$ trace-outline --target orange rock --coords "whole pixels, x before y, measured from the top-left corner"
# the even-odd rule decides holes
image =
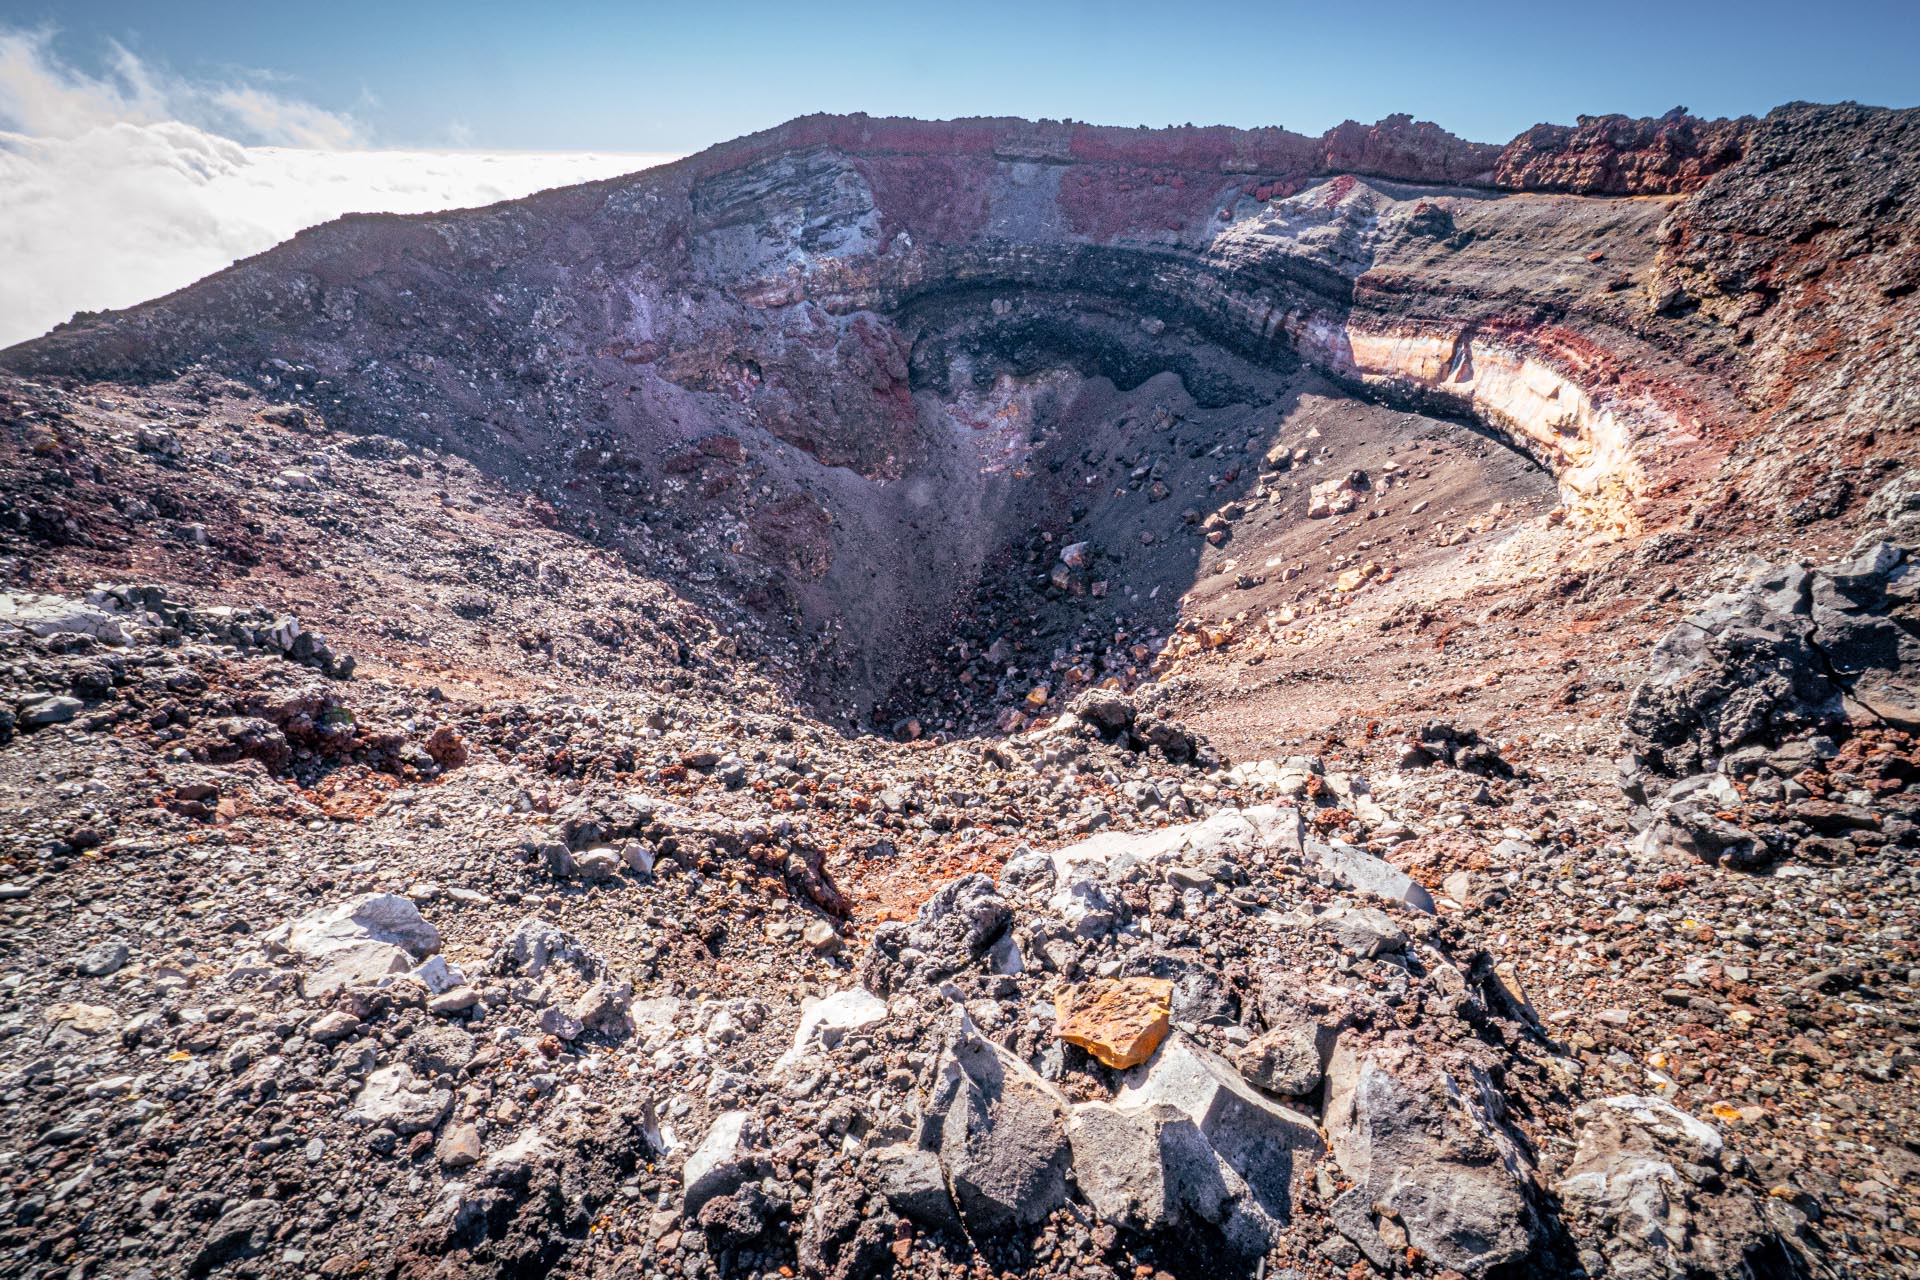
[[[1169,1030],[1172,981],[1143,977],[1109,980],[1095,980],[1063,990],[1056,998],[1056,1035],[1067,1042],[1083,1048],[1109,1067],[1124,1068],[1136,1065],[1150,1057]]]
[[[1375,561],[1369,560],[1363,564],[1340,573],[1334,583],[1335,589],[1342,592],[1351,592],[1357,590],[1369,580],[1381,575],[1382,569]]]

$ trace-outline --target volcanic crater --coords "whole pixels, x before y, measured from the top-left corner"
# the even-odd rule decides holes
[[[1788,1277],[1920,1274],[1915,893],[1920,891],[1920,452],[1920,112],[1791,103],[1760,119],[1591,117],[1482,146],[1403,116],[1329,131],[1110,128],[1054,121],[807,117],[658,168],[472,211],[338,219],[163,299],[73,321],[0,355],[0,1164],[0,1269],[11,1275],[909,1277]]]

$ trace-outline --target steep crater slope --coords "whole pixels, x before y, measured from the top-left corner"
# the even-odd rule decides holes
[[[920,122],[814,117],[646,173],[468,213],[422,218],[348,217],[146,308],[76,322],[5,357],[18,371],[161,376],[200,363],[301,401],[335,426],[443,445],[554,504],[570,527],[646,563],[744,625],[799,688],[866,710],[948,635],[947,619],[995,590],[986,566],[1018,559],[1043,507],[1069,546],[1076,503],[1057,490],[995,480],[988,439],[955,439],[968,394],[999,375],[1105,380],[1130,397],[1167,372],[1215,422],[1183,440],[1215,463],[1176,484],[1153,538],[1177,542],[1181,515],[1252,495],[1273,424],[1220,417],[1225,406],[1278,406],[1310,383],[1325,394],[1461,419],[1519,447],[1556,477],[1568,537],[1609,539],[1659,526],[1746,430],[1737,386],[1714,365],[1732,347],[1662,295],[1654,258],[1677,196],[1736,169],[1759,122],[1701,123],[1677,116],[1656,122],[1601,121],[1528,135],[1503,152],[1398,119],[1309,139],[1277,130],[1133,131],[1011,121]],[[1190,574],[1160,563],[1137,586],[1169,611],[1131,624],[1136,633],[1166,632],[1180,596],[1209,570],[1193,552]],[[1327,420],[1322,465],[1342,460],[1339,422]],[[1063,469],[1077,435],[1066,432],[1041,466]]]

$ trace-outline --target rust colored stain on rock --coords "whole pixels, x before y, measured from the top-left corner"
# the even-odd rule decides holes
[[[1169,1031],[1172,981],[1152,977],[1091,981],[1062,991],[1056,998],[1057,1037],[1083,1048],[1104,1064],[1116,1068],[1127,1068],[1146,1061]]]

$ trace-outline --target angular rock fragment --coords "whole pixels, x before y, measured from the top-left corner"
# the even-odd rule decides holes
[[[111,1007],[75,1002],[62,1002],[48,1006],[44,1012],[44,1020],[54,1026],[68,1027],[85,1035],[93,1035],[119,1028],[125,1020]]]
[[[1056,998],[1056,1035],[1068,1043],[1080,1046],[1110,1068],[1129,1068],[1148,1059],[1169,1030],[1173,982],[1156,978],[1126,978],[1114,980],[1100,980],[1064,988]]]
[[[96,605],[52,595],[0,591],[0,627],[14,627],[42,638],[66,635],[84,635],[114,646],[125,646],[131,642],[122,621],[111,612]]]
[[[1233,1059],[1249,1082],[1262,1089],[1281,1096],[1306,1097],[1318,1091],[1326,1063],[1344,1019],[1326,1015],[1291,991],[1284,977],[1270,986],[1288,991],[1283,1000],[1277,991],[1269,993],[1269,983],[1262,981],[1261,1014],[1269,1029],[1241,1048]]]
[[[1426,889],[1383,860],[1354,847],[1337,841],[1330,844],[1309,841],[1305,849],[1309,859],[1327,869],[1351,888],[1376,895],[1428,913],[1436,911],[1433,901]]]
[[[320,998],[346,988],[373,984],[414,968],[416,960],[440,948],[439,933],[423,919],[414,903],[397,894],[366,894],[307,915],[267,935],[270,941],[277,941],[309,963],[302,983],[309,997]]]
[[[1247,1190],[1240,1210],[1258,1224],[1261,1235],[1272,1235],[1292,1220],[1296,1182],[1316,1163],[1325,1149],[1312,1120],[1257,1092],[1225,1061],[1181,1033],[1169,1035],[1153,1058],[1128,1072],[1114,1101],[1123,1110],[1169,1105],[1190,1119],[1199,1135]]]
[[[1069,1149],[1066,1136],[1067,1104],[1060,1092],[1012,1054],[980,1036],[964,1016],[959,1016],[933,1071],[923,1111],[923,1139],[934,1144],[960,1216],[970,1234],[990,1236],[1033,1226],[1065,1201]]]
[[[369,939],[402,947],[415,956],[424,956],[440,949],[439,933],[421,917],[417,907],[408,899],[396,894],[366,894],[306,916],[286,927],[285,943],[298,954],[319,955],[336,942],[356,942]]]
[[[977,873],[948,882],[921,906],[908,938],[911,946],[955,969],[980,957],[1005,930],[1013,915],[1007,903],[1000,897],[990,877]]]
[[[1377,908],[1363,907],[1329,907],[1314,918],[1314,926],[1333,937],[1343,950],[1367,959],[1403,951],[1408,943],[1407,936],[1386,913]]]
[[[1475,1277],[1528,1256],[1533,1247],[1535,1214],[1522,1182],[1518,1149],[1489,1112],[1490,1084],[1470,1076],[1460,1079],[1407,1042],[1363,1048],[1341,1040],[1327,1068],[1324,1123],[1332,1154],[1365,1198],[1370,1214],[1388,1213],[1409,1242],[1439,1265]],[[1377,1242],[1357,1238],[1364,1252]]]
[[[242,1203],[221,1217],[207,1232],[187,1265],[188,1274],[196,1277],[207,1275],[220,1265],[239,1259],[257,1256],[267,1250],[286,1213],[284,1205],[270,1199],[252,1199]]]
[[[1920,728],[1920,616],[1913,607],[1915,573],[1912,548],[1883,541],[1865,543],[1849,561],[1812,570],[1796,564],[1767,566],[1743,588],[1714,597],[1665,636],[1650,655],[1648,677],[1631,697],[1622,732],[1628,748],[1659,773],[1694,774],[1745,743],[1774,743],[1789,734],[1846,725],[1852,715],[1909,729]]]
[[[20,700],[16,710],[17,723],[23,728],[44,727],[71,721],[85,706],[78,698],[48,693],[34,693]]]
[[[759,1121],[748,1111],[731,1111],[716,1117],[698,1147],[688,1156],[683,1171],[682,1206],[690,1216],[715,1197],[729,1195],[754,1176],[762,1157],[762,1131]]]

